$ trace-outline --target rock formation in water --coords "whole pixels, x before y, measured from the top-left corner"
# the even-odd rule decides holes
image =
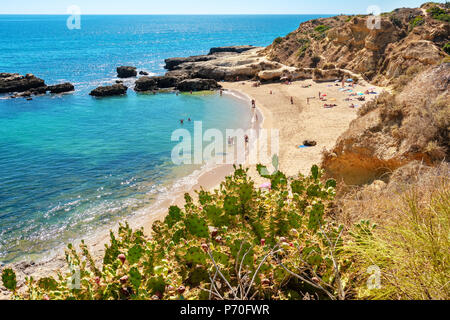
[[[137,76],[137,72],[136,67],[130,66],[121,66],[117,68],[117,69],[118,78],[128,78],[135,77]]]
[[[38,95],[45,94],[49,92],[53,94],[61,93],[70,92],[75,90],[74,86],[70,83],[65,83],[48,86],[46,85],[44,80],[36,77],[32,74],[27,74],[24,76],[17,73],[0,73],[0,93],[14,93],[10,98],[25,97],[29,97],[32,95]]]
[[[27,74],[24,76],[17,73],[0,73],[0,93],[21,92],[27,91],[44,87],[46,87],[45,80],[38,78],[32,74]]]
[[[128,88],[122,84],[113,84],[115,85],[107,86],[101,86],[91,91],[90,94],[91,96],[100,97],[113,96],[122,95],[126,94]]]

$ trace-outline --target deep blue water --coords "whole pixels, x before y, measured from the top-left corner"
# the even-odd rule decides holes
[[[241,102],[230,97],[220,97],[216,94],[199,96],[167,94],[149,95],[136,95],[131,89],[125,97],[95,99],[88,96],[89,91],[99,85],[115,82],[115,67],[122,65],[133,65],[155,74],[163,74],[164,58],[208,53],[209,47],[248,44],[263,46],[270,44],[274,38],[284,35],[297,28],[300,23],[319,16],[81,16],[81,30],[69,30],[66,26],[67,16],[0,16],[0,72],[32,73],[46,80],[47,84],[69,81],[75,84],[75,94],[36,97],[31,101],[20,99],[0,99],[0,261],[8,262],[26,257],[36,257],[68,241],[91,234],[99,227],[108,226],[119,219],[131,215],[135,210],[151,204],[158,195],[164,192],[168,180],[177,178],[169,155],[176,142],[170,142],[171,132],[180,127],[178,120],[189,117],[197,121],[203,121],[203,128],[247,128],[251,113]],[[187,123],[184,127],[192,130],[192,124]]]

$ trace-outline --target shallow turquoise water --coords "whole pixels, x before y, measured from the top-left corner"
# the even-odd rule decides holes
[[[249,108],[231,97],[214,95],[197,96],[168,94],[148,95],[136,95],[131,89],[126,97],[95,99],[88,96],[89,91],[99,85],[114,82],[115,68],[120,65],[133,65],[156,74],[163,73],[163,60],[168,57],[207,53],[210,47],[241,44],[268,45],[275,37],[284,35],[296,28],[300,22],[313,18],[313,16],[82,16],[82,30],[67,30],[65,16],[0,16],[0,72],[32,73],[46,80],[48,84],[69,81],[76,85],[76,94],[38,97],[29,102],[23,99],[5,100],[0,98],[0,262],[8,262],[26,257],[43,255],[49,250],[69,241],[92,234],[97,228],[106,226],[153,202],[158,195],[165,193],[168,179],[177,178],[169,155],[176,142],[170,141],[172,131],[180,127],[179,119],[191,117],[194,121],[203,121],[203,128],[245,128],[249,126],[250,116]],[[193,124],[186,122],[183,127],[192,130]]]

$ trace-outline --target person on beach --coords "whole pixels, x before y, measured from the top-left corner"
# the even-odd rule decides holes
[[[295,104],[294,103],[293,97],[290,98],[291,105]]]
[[[245,135],[244,138],[246,145],[247,143],[248,145],[249,139],[248,135]]]
[[[191,89],[190,92],[191,96],[193,93],[193,91]]]
[[[321,98],[321,94],[320,90],[318,94],[319,98],[320,100]]]
[[[223,90],[221,88],[220,90],[220,96],[224,95],[223,94]]]
[[[252,108],[256,108],[256,103],[254,99],[253,98],[251,102],[252,104]]]
[[[273,93],[271,89],[270,91],[270,95],[274,94]]]

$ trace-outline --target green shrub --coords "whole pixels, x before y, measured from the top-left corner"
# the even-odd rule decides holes
[[[323,33],[330,29],[330,27],[325,25],[320,25],[314,28],[316,29],[314,29],[316,32]]]
[[[279,37],[275,39],[274,42],[275,45],[281,44],[283,42],[283,38],[281,37]]]
[[[297,54],[299,57],[303,57],[304,56],[307,49],[309,48],[310,44],[310,40],[308,39],[300,38],[302,39],[298,39],[298,41],[301,46],[298,50]]]
[[[411,29],[412,29],[417,26],[423,25],[424,24],[424,20],[423,16],[417,16],[413,19],[409,21],[410,25]]]
[[[262,176],[270,180],[271,190],[256,189],[246,170],[239,168],[221,184],[220,189],[213,192],[199,191],[197,203],[186,193],[184,208],[171,207],[165,220],[154,223],[152,239],[146,239],[142,230],[133,231],[126,225],[121,225],[117,236],[111,232],[110,244],[106,246],[102,268],[97,268],[85,244],[81,244],[81,254],[70,245],[65,256],[72,270],[80,269],[79,287],[71,288],[72,274],[60,274],[57,279],[45,278],[38,281],[27,279],[28,293],[15,298],[38,299],[249,299],[300,299],[305,295],[326,299],[344,298],[345,283],[341,279],[340,274],[347,266],[339,260],[343,227],[335,225],[328,216],[335,193],[336,181],[321,182],[322,171],[316,166],[312,168],[310,176],[287,179],[283,173],[269,174],[264,165],[256,167]]]
[[[450,54],[450,42],[448,42],[444,45],[443,50],[448,54]]]
[[[437,6],[435,6],[430,8],[426,11],[431,15],[431,17],[437,20],[445,21],[446,22],[450,22],[450,16],[447,11]]]

